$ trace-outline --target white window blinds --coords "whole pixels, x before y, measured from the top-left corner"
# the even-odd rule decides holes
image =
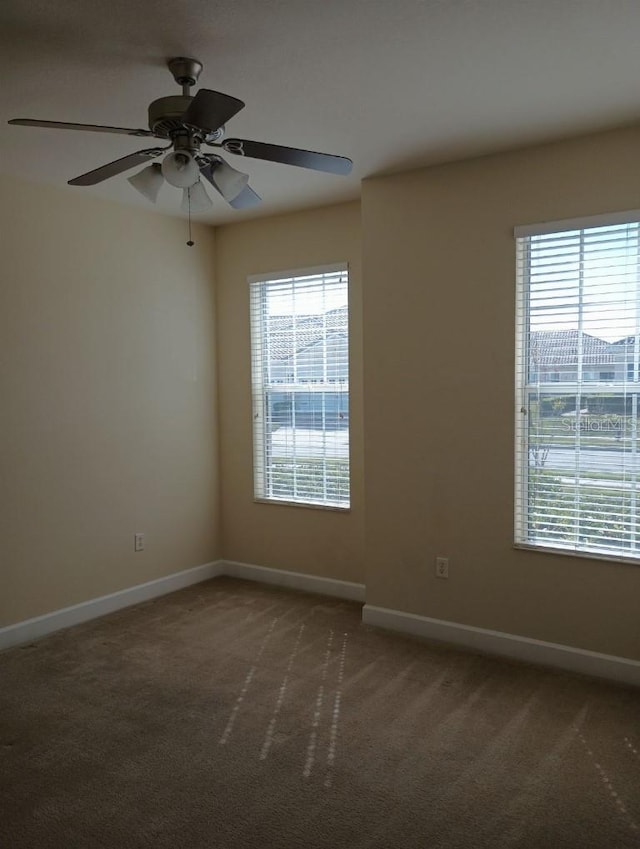
[[[254,461],[254,491],[256,499],[262,499],[341,508],[349,508],[350,490],[349,461],[349,391],[348,278],[346,264],[296,274],[250,278]]]
[[[640,212],[620,216],[516,230],[518,278],[516,362],[517,424],[515,513],[516,543],[598,556],[640,558],[640,455],[638,442],[640,331]]]

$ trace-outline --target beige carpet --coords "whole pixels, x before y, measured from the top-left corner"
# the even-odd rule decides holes
[[[359,605],[228,579],[218,579],[0,654],[0,848],[7,849],[179,848],[274,849],[366,849],[503,849],[629,849],[640,846],[640,692],[422,643],[362,626]]]

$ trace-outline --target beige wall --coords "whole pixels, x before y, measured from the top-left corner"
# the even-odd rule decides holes
[[[199,227],[194,250],[185,248],[183,222],[9,179],[2,179],[3,274],[0,289],[0,458],[0,624],[8,624],[221,557],[366,584],[368,603],[640,660],[639,566],[514,550],[512,543],[513,485],[514,225],[640,207],[640,129],[632,129],[364,182],[362,201],[221,227],[213,232]],[[351,294],[351,375],[352,509],[348,513],[253,503],[248,275],[305,268],[343,261],[349,262]],[[450,556],[450,580],[434,579],[434,556]],[[147,551],[133,554],[133,532],[147,533]],[[212,280],[215,271],[217,332],[214,336]],[[219,368],[216,411],[216,346]]]
[[[363,229],[367,601],[372,604],[597,651],[640,659],[640,566],[513,550],[514,288],[514,225],[567,218],[640,207],[640,130],[632,129],[364,182],[362,199]],[[434,556],[450,556],[450,580],[434,579]]]
[[[2,271],[0,293],[0,625],[9,624],[214,560],[218,556],[214,320],[211,229],[197,227],[195,248],[186,247],[185,222],[88,198],[79,190],[37,186],[5,177],[0,181],[0,232],[2,236]],[[133,533],[146,533],[146,551],[133,553]]]
[[[362,442],[361,278],[360,203],[351,203],[222,227],[216,231],[216,282],[218,327],[219,389],[223,548],[226,559],[363,583],[363,481]],[[352,508],[348,513],[253,502],[251,374],[250,361],[248,275],[300,269],[344,261],[349,263],[350,295],[350,400],[352,492]]]

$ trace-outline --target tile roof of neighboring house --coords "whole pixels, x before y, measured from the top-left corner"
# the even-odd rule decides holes
[[[562,330],[560,331],[531,331],[530,336],[530,353],[531,361],[539,366],[568,366],[577,364],[578,356],[578,345],[580,337],[580,330]],[[615,360],[610,350],[610,344],[599,338],[586,333],[582,332],[582,360],[584,365],[598,365],[613,364]]]
[[[635,335],[631,335],[610,344],[617,346],[627,346],[635,344],[636,337]]]
[[[347,324],[348,320],[347,307],[330,310],[325,314],[298,316],[293,321],[291,316],[271,316],[268,320],[268,331],[270,346],[269,350],[271,360],[285,360],[319,342],[326,334],[347,333]]]

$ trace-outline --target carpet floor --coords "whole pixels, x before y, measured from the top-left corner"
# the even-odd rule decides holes
[[[504,849],[638,849],[640,845],[640,691],[438,646],[363,626],[358,604],[221,577],[0,654],[0,848],[5,849],[299,849]]]

